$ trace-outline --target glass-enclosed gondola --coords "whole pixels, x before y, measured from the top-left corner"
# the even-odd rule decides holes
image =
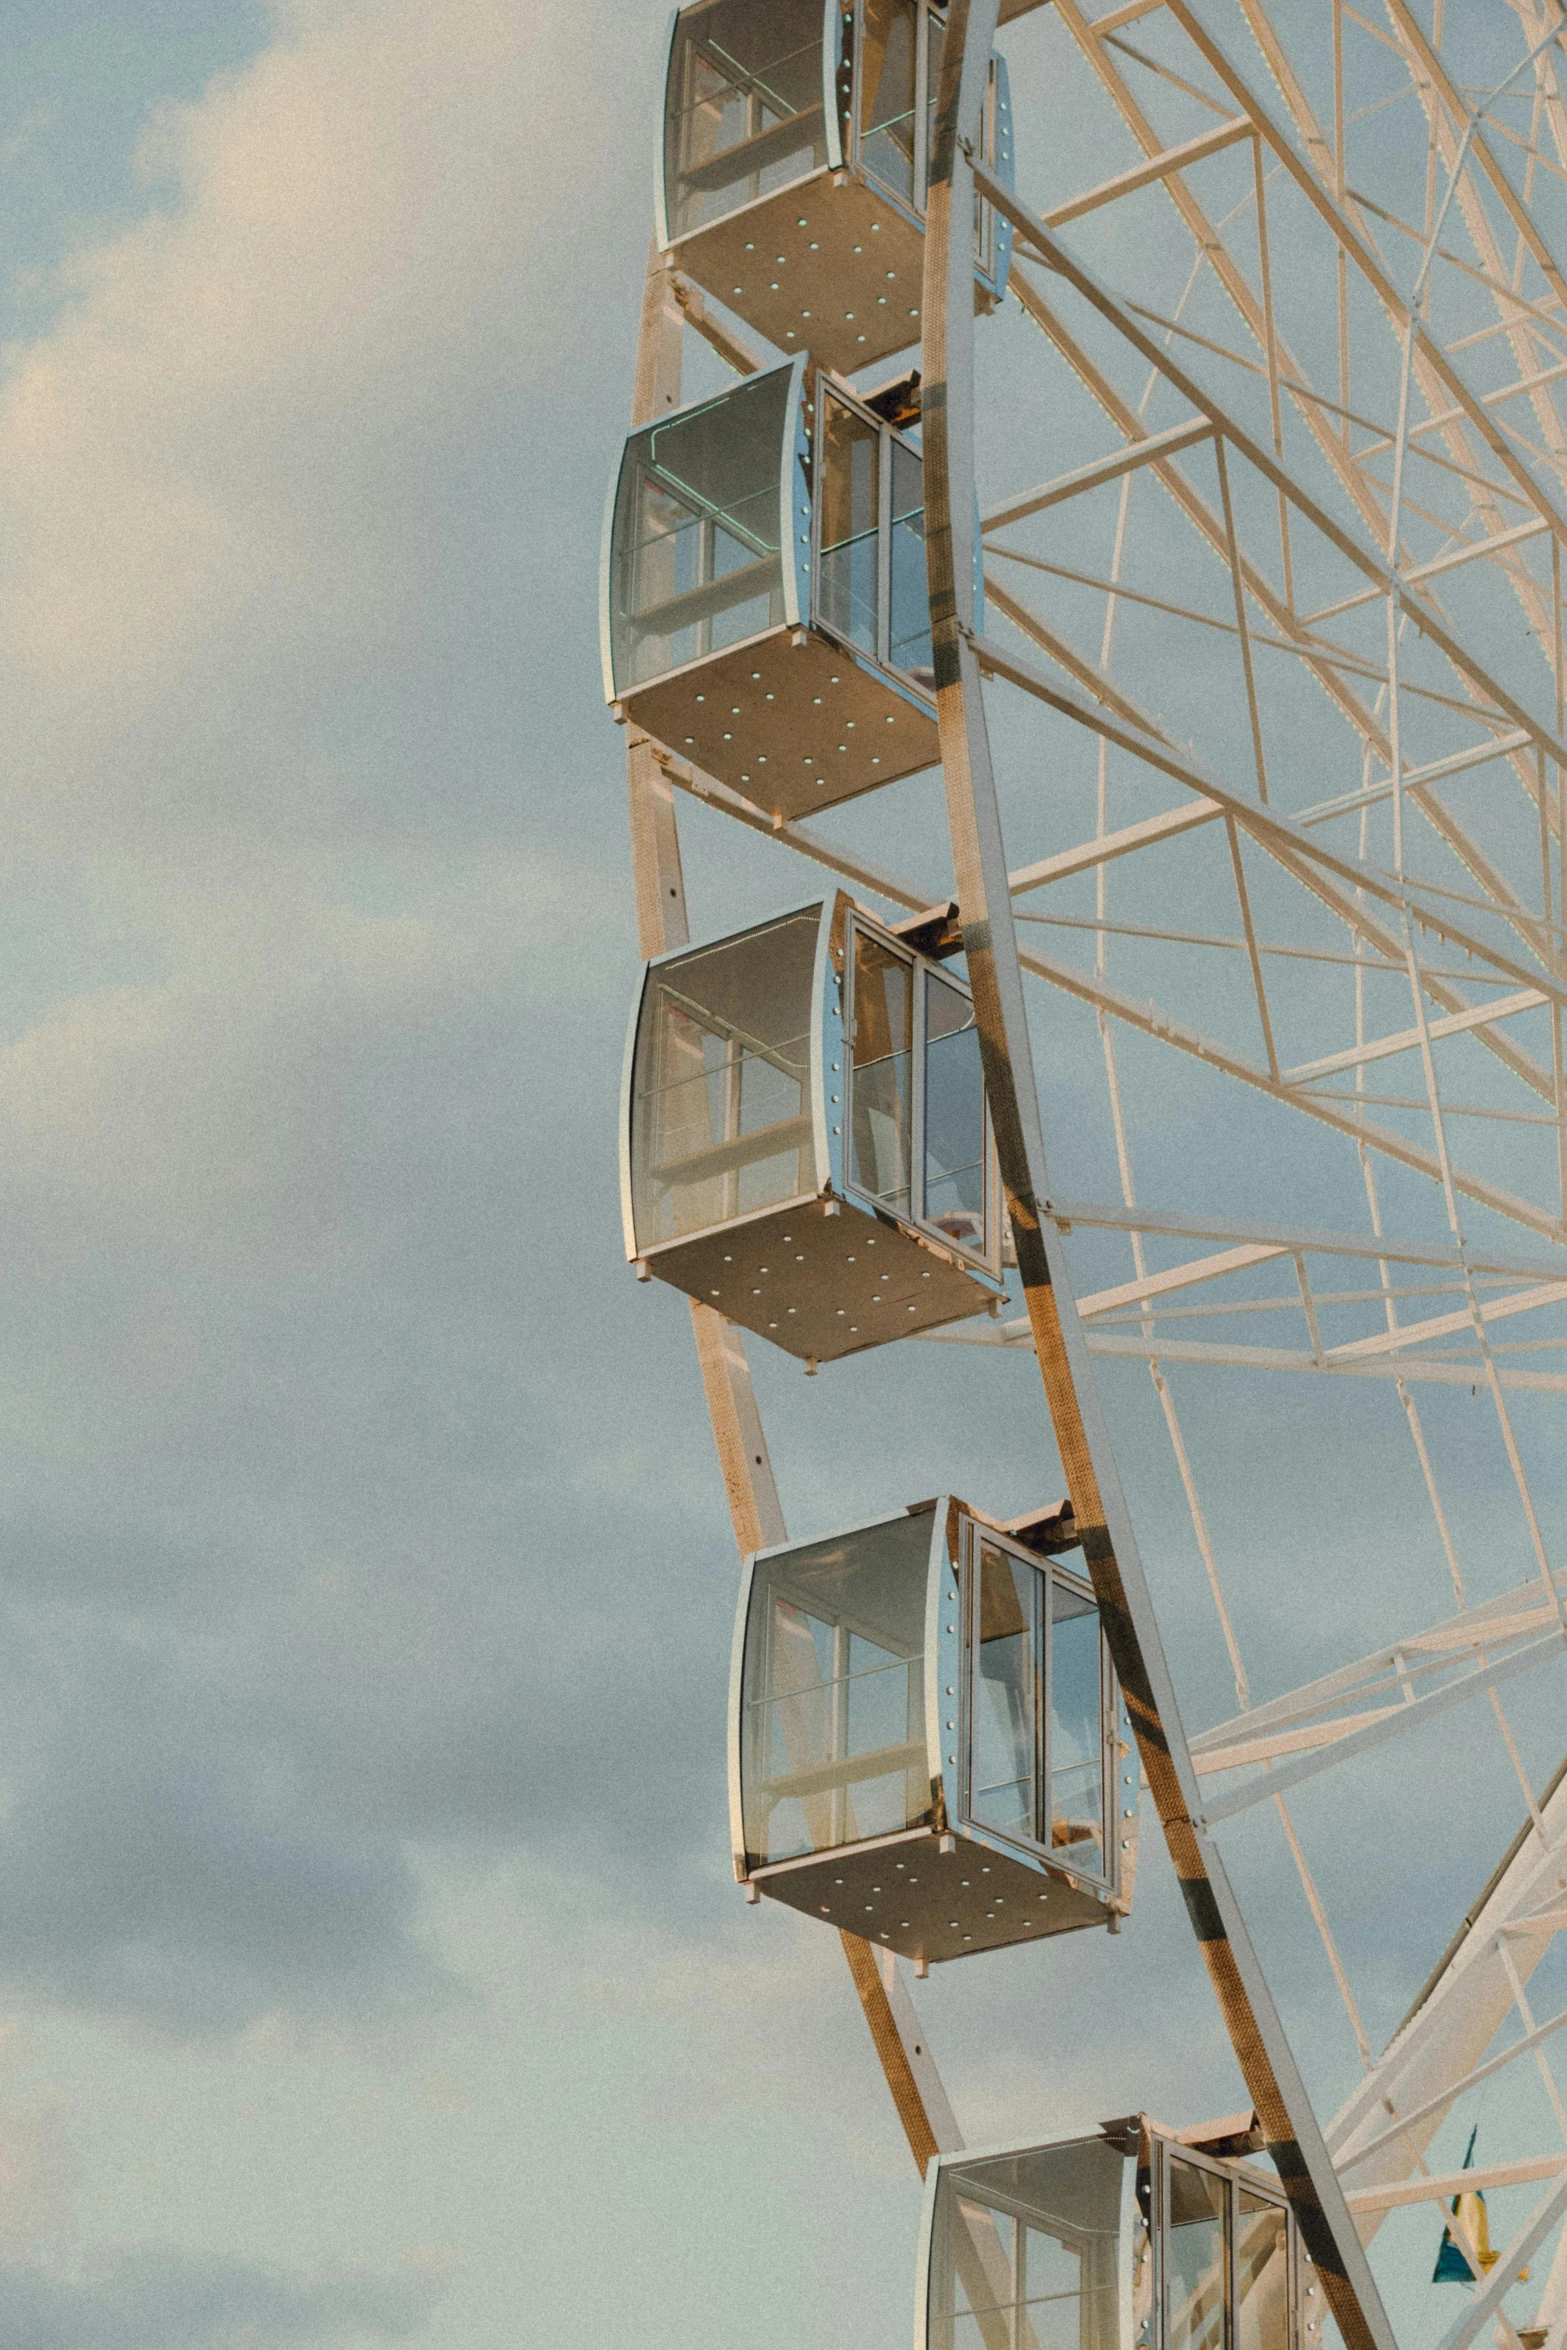
[[[850,374],[919,341],[927,183],[946,10],[934,0],[700,0],[672,18],[657,186],[660,243],[682,270],[781,349],[813,349],[824,363]],[[1004,184],[1013,182],[1011,122],[1005,65],[994,60],[980,131],[981,157]],[[1011,225],[983,206],[975,256],[976,302],[989,307],[1004,293],[1010,259]]]
[[[657,1275],[812,1365],[989,1309],[1004,1297],[998,1177],[971,996],[957,974],[915,949],[840,893],[737,935],[654,959],[643,974],[628,1039],[622,1122],[622,1182],[627,1254],[643,1275]]]
[[[1131,1904],[1139,1766],[1123,1717],[1091,1583],[1066,1557],[1079,1540],[1068,1505],[1002,1526],[947,1496],[828,1538],[759,1552],[747,1561],[736,1627],[731,1686],[730,1778],[736,1876],[748,1887],[912,1959],[918,1967],[1079,1928],[1115,1923]]]
[[[870,404],[800,358],[656,421],[627,440],[606,520],[603,590],[604,690],[617,714],[778,820],[792,820],[933,764],[938,752],[924,532],[923,468],[918,443],[888,417],[918,417],[917,392],[899,384]]]
[[[919,2274],[915,2350],[1302,2350],[1314,2280],[1300,2253],[1295,2220],[1278,2177],[1240,2158],[1258,2147],[1254,2115],[1179,2134],[1136,2114],[1088,2136],[1046,2144],[939,2156],[928,2169]]]

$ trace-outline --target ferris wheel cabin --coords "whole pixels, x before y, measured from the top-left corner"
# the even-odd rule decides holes
[[[915,2337],[917,2350],[1299,2350],[1318,2327],[1302,2316],[1306,2303],[1321,2306],[1280,2179],[1237,2157],[1257,2144],[1253,2115],[1179,2134],[1138,2114],[1087,2137],[990,2153],[939,2155],[928,2170]]]
[[[731,1682],[730,1779],[736,1874],[754,1899],[762,1893],[915,1961],[917,1967],[1115,1921],[1131,1906],[1138,1776],[1090,1581],[1062,1558],[1079,1540],[1068,1504],[1004,1528],[947,1496],[821,1541],[761,1551],[747,1562],[737,1621]]]
[[[924,531],[923,467],[918,443],[891,418],[918,418],[917,387],[906,381],[863,399],[801,357],[661,419],[627,440],[606,523],[602,615],[606,697],[618,715],[776,819],[793,820],[934,764],[938,749]]]
[[[672,19],[656,196],[659,242],[678,268],[781,350],[812,349],[826,365],[851,374],[919,341],[930,148],[947,11],[932,0],[701,0]],[[994,59],[980,134],[982,159],[1007,186],[1012,184],[1011,116],[1004,62]],[[983,206],[975,260],[976,305],[991,308],[1006,288],[1012,230]]]
[[[972,1003],[963,981],[838,894],[733,936],[659,957],[646,967],[628,1038],[622,1121],[622,1181],[627,1253],[643,1277],[657,1276],[812,1365],[984,1311],[1004,1298],[999,1181]]]

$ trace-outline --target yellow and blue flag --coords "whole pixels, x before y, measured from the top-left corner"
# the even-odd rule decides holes
[[[1500,2256],[1491,2246],[1484,2192],[1462,2192],[1452,2200],[1451,2211],[1461,2222],[1465,2235],[1483,2274],[1488,2274]],[[1449,2227],[1445,2227],[1431,2281],[1471,2283],[1475,2280],[1469,2257]],[[1478,2126],[1472,2131],[1462,2168],[1472,2168]],[[1525,2281],[1529,2271],[1523,2270],[1517,2281]]]

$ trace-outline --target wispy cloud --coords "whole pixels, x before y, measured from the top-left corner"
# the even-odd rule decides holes
[[[0,2331],[12,2350],[241,2350],[275,2343],[289,2350],[315,2350],[351,2339],[356,2342],[403,2340],[422,2329],[440,2295],[440,2281],[427,2276],[381,2277],[348,2271],[306,2279],[259,2264],[194,2256],[165,2247],[147,2247],[121,2254],[74,2275],[59,2275],[40,2269],[0,2268]]]

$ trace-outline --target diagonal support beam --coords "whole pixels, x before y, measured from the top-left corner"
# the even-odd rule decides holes
[[[1117,481],[1148,463],[1163,463],[1180,452],[1213,438],[1213,427],[1203,417],[1147,437],[995,507],[982,516],[982,529],[987,535],[1099,487]]]
[[[1471,1328],[1474,1316],[1468,1308],[1407,1325],[1329,1350],[1329,1361],[1345,1362],[1424,1343]],[[1550,1284],[1527,1291],[1485,1301],[1479,1308],[1479,1318],[1485,1325],[1567,1300],[1567,1285]]]
[[[1133,723],[1107,708],[1095,708],[1031,660],[990,637],[970,634],[982,671],[1008,681],[1217,804],[1263,845],[1314,865],[1351,891],[1363,891],[1524,984],[1541,988],[1551,999],[1567,1004],[1567,986],[1527,968],[1457,922],[1441,901],[1382,868],[1361,863],[1320,840],[1294,820],[1232,789],[1196,758],[1156,735],[1146,718]]]
[[[1193,1929],[1263,2132],[1347,2350],[1393,2350],[1393,2334],[1223,1861],[1198,1820],[1198,1789],[1155,1614],[1073,1297],[1065,1247],[1045,1208],[1049,1191],[1028,1021],[974,628],[974,586],[979,548],[973,474],[973,242],[978,218],[973,155],[988,85],[999,0],[951,0],[932,143],[923,286],[926,542],[941,758],[962,928],[993,1128],[1046,1400],[1113,1661]]]
[[[1502,1658],[1475,1668],[1442,1688],[1367,1719],[1326,1746],[1276,1768],[1264,1770],[1231,1792],[1204,1799],[1204,1816],[1209,1826],[1275,1797],[1340,1762],[1355,1757],[1513,1677],[1567,1651],[1567,1635],[1559,1628]],[[1204,1767],[1210,1771],[1237,1767],[1235,1762],[1210,1756]]]
[[[1409,1029],[1285,1071],[1282,1081],[1291,1087],[1331,1073],[1368,1064],[1417,1048],[1423,1039],[1421,1029]],[[1430,1041],[1484,1027],[1491,1023],[1543,1005],[1550,999],[1534,989],[1526,989],[1513,995],[1426,1023],[1424,1034]]]
[[[1563,2179],[1541,2200],[1522,2229],[1500,2254],[1487,2282],[1479,2288],[1465,2310],[1443,2336],[1436,2350],[1465,2350],[1499,2313],[1503,2300],[1526,2263],[1567,2207],[1567,2179]]]
[[[1255,135],[1250,117],[1243,114],[1151,157],[1052,209],[1044,217],[1049,227],[1059,227],[1151,185]]]
[[[1567,2167],[1567,2153],[1558,2153],[1445,2174],[1430,2174],[1415,2182],[1384,2188],[1351,2191],[1347,2198],[1351,2212],[1380,2211],[1431,2201],[1441,2203],[1464,2193],[1484,2192],[1509,2185],[1560,2176]]]
[[[1085,1320],[1212,1280],[1260,1263],[1270,1262],[1290,1252],[1276,1245],[1244,1245],[1156,1274],[1082,1297],[1078,1302],[1079,1316]]]
[[[1540,1594],[1536,1579],[1458,1613],[1435,1626],[1384,1647],[1197,1735],[1191,1742],[1193,1754],[1205,1768],[1217,1767],[1212,1759],[1277,1730],[1316,1719],[1330,1736],[1342,1726],[1329,1710],[1384,1688],[1400,1685],[1407,1676],[1440,1668],[1465,1652],[1506,1640],[1522,1638],[1558,1621],[1554,1608]],[[1558,1591],[1567,1592],[1567,1569],[1555,1577]]]

